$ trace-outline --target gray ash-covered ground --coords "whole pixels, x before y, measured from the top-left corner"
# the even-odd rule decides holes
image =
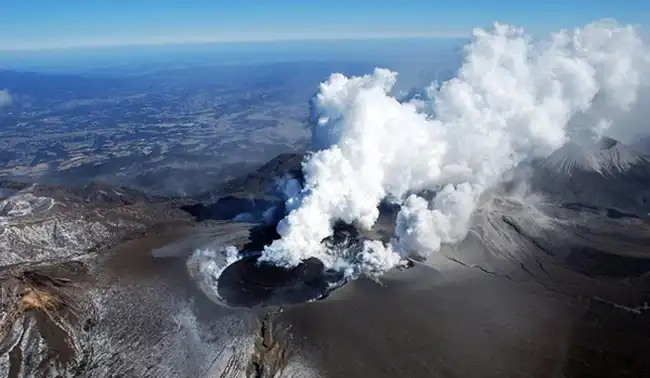
[[[571,172],[543,162],[522,174],[530,185],[524,195],[514,187],[500,188],[486,197],[476,213],[468,237],[458,245],[447,246],[426,262],[417,262],[409,269],[391,272],[378,281],[355,280],[330,293],[326,299],[309,303],[258,308],[255,297],[301,283],[276,271],[262,277],[252,265],[239,265],[228,273],[239,286],[231,294],[252,309],[227,307],[210,298],[187,269],[187,259],[195,249],[233,245],[255,251],[277,236],[271,228],[258,225],[268,207],[281,206],[281,199],[267,193],[286,172],[299,172],[302,155],[283,155],[257,172],[226,185],[212,203],[178,201],[97,185],[81,189],[4,185],[15,195],[53,198],[52,208],[25,215],[24,223],[44,235],[4,243],[2,249],[14,260],[3,260],[2,274],[1,373],[6,376],[151,377],[501,377],[650,377],[647,355],[650,345],[650,225],[641,202],[636,208],[633,201],[644,198],[644,161],[636,159],[632,176],[620,170],[610,176],[584,170]],[[59,236],[58,229],[41,224],[79,221],[83,215],[84,222],[105,226],[106,234],[67,250],[64,243],[83,239]],[[392,212],[386,207],[376,229],[361,236],[387,239],[392,233]],[[596,189],[628,191],[613,200]],[[228,220],[242,212],[251,213],[247,224]],[[306,264],[296,275],[308,278],[314,266]],[[24,228],[16,218],[3,227]],[[565,192],[551,183],[568,186]],[[28,247],[35,239],[39,249]]]
[[[139,192],[97,184],[79,188],[68,188],[49,186],[27,186],[16,183],[5,183],[13,188],[9,201],[23,200],[26,195],[52,200],[53,206],[39,211],[29,208],[19,214],[7,213],[5,226],[25,229],[27,223],[31,233],[38,232],[38,239],[26,232],[13,234],[4,245],[20,247],[4,255],[6,263],[1,267],[2,302],[0,375],[13,377],[56,376],[101,377],[129,377],[244,376],[253,371],[291,371],[287,361],[289,348],[284,346],[288,338],[281,325],[270,324],[265,314],[229,309],[213,302],[201,292],[187,271],[186,259],[196,247],[248,243],[249,229],[254,225],[211,221],[196,222],[190,213],[179,209],[185,202],[148,196]],[[76,232],[92,243],[68,243],[69,250],[61,243],[60,224],[71,221],[79,222]],[[95,224],[105,226],[105,233],[95,240],[89,237]]]

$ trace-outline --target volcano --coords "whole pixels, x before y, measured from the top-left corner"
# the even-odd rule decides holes
[[[650,178],[650,163],[646,158],[614,139],[605,138],[598,145],[585,147],[570,143],[557,150],[546,159],[518,167],[526,181],[530,186],[524,197],[511,188],[517,185],[508,185],[487,194],[473,217],[467,237],[460,244],[443,246],[442,255],[432,258],[443,264],[458,264],[496,274],[500,271],[509,276],[523,275],[527,279],[536,280],[552,266],[562,266],[590,276],[595,275],[622,277],[628,274],[643,276],[648,269],[650,250],[645,240],[650,240],[650,226],[647,221],[647,190]],[[222,282],[207,290],[218,291],[227,288],[231,304],[246,303],[245,308],[265,304],[283,305],[282,301],[269,301],[261,298],[273,297],[272,292],[284,293],[277,298],[285,298],[292,291],[308,290],[315,277],[305,280],[305,287],[296,284],[293,270],[271,269],[255,263],[255,257],[247,257],[228,270],[228,263],[220,267],[229,273]],[[396,206],[385,203],[380,208],[380,219],[371,230],[361,230],[352,225],[338,224],[331,239],[323,240],[323,246],[353,254],[362,250],[364,241],[376,239],[386,242],[394,237]],[[276,211],[276,218],[269,224],[256,227],[248,244],[241,250],[248,256],[256,256],[259,251],[279,237],[274,228],[283,214]],[[267,164],[260,171],[279,178],[291,173],[302,159],[290,154],[275,158],[272,165],[281,168],[270,173]],[[282,200],[278,198],[265,204],[270,209],[282,208]],[[330,291],[322,288],[320,294],[312,294],[309,300],[328,296]],[[239,289],[233,288],[232,284],[223,282],[236,280]],[[254,193],[264,192],[264,188],[253,188]],[[521,268],[511,272],[513,263]],[[320,280],[327,281],[323,269]],[[259,177],[261,172],[246,176]],[[293,283],[283,288],[284,281]],[[335,289],[342,285],[338,284],[330,287]],[[249,198],[240,201],[251,203]]]
[[[564,173],[569,176],[581,172],[590,172],[597,173],[603,176],[612,176],[618,174],[625,174],[636,167],[649,165],[649,160],[640,153],[612,138],[607,137],[603,137],[596,143],[583,145],[572,141],[567,143],[563,146],[554,152],[542,162],[543,167],[558,173]]]
[[[191,87],[160,85],[161,96],[180,106],[160,103],[148,80],[140,116],[133,117],[140,96],[108,96],[128,101],[128,108],[115,108],[123,100],[94,103],[95,108],[59,107],[58,100],[38,119],[30,107],[14,107],[3,120],[17,123],[10,145],[30,148],[20,158],[34,167],[12,166],[10,175],[78,165],[90,173],[120,172],[119,183],[141,169],[167,172],[170,165],[188,167],[187,186],[199,186],[196,170],[219,168],[231,161],[235,167],[250,167],[254,147],[266,154],[305,147],[306,153],[285,154],[200,196],[172,198],[95,182],[79,188],[13,183],[0,184],[0,374],[9,377],[223,377],[244,378],[316,377],[511,378],[534,377],[650,377],[650,227],[648,196],[650,173],[647,156],[612,138],[584,144],[575,135],[631,135],[642,130],[637,121],[647,108],[648,50],[638,29],[605,19],[540,40],[513,26],[497,24],[490,30],[475,29],[454,78],[399,97],[398,72],[379,67],[360,77],[335,72],[320,84],[310,103],[311,146],[290,142],[307,112],[278,98],[292,98],[297,92],[257,76],[279,77],[269,68],[246,66],[253,81],[231,78],[205,88],[194,72]],[[103,143],[100,161],[81,143],[100,131],[106,142],[113,123],[135,143],[123,145]],[[87,110],[100,117],[79,135],[63,121],[63,108],[76,120]],[[51,156],[43,143],[53,137],[68,141],[66,156]],[[60,124],[66,132],[40,132],[40,126]],[[302,80],[301,65],[290,64],[292,75]],[[227,131],[227,137],[203,138],[217,129]],[[163,127],[172,144],[151,132]],[[3,156],[12,161],[19,156],[11,151]],[[21,102],[34,99],[17,91]],[[120,112],[129,122],[110,118]]]
[[[402,353],[393,344],[380,342],[379,337],[396,337],[406,331],[408,339],[431,348],[410,352],[452,358],[464,353],[460,335],[453,352],[427,352],[435,349],[426,335],[434,334],[449,340],[444,326],[474,330],[460,333],[474,340],[481,327],[475,324],[478,314],[491,314],[490,326],[503,327],[497,340],[479,337],[478,344],[515,347],[523,332],[531,332],[550,318],[561,329],[574,329],[566,354],[556,358],[556,350],[538,343],[535,350],[546,358],[563,360],[557,368],[568,376],[580,376],[606,370],[613,377],[619,373],[618,362],[597,360],[601,353],[633,361],[635,373],[648,371],[643,361],[643,351],[650,343],[645,337],[633,337],[641,329],[647,329],[646,319],[650,297],[650,223],[645,216],[644,198],[650,178],[647,159],[624,144],[613,139],[605,139],[599,145],[586,148],[569,143],[543,160],[521,165],[517,168],[527,184],[525,193],[514,183],[497,188],[484,196],[472,219],[467,236],[458,244],[444,245],[440,252],[426,261],[413,261],[409,269],[391,272],[381,279],[382,286],[363,280],[351,281],[330,291],[319,285],[328,277],[317,261],[305,261],[303,266],[290,270],[257,264],[253,255],[222,266],[223,274],[209,290],[223,293],[221,300],[237,307],[284,308],[283,320],[293,326],[297,335],[308,338],[307,348],[325,348],[331,342],[349,343],[353,339],[371,340],[381,354]],[[364,240],[373,239],[389,240],[394,234],[395,206],[385,202],[380,208],[379,222],[370,230],[362,230],[350,225],[336,227],[331,239],[322,241],[326,246],[334,242],[347,251],[358,251]],[[368,372],[381,376],[382,363],[361,369],[354,363],[360,352],[344,347],[336,350],[327,349],[320,357],[329,374],[360,376]],[[266,233],[251,234],[250,251],[258,251],[278,237],[270,224]],[[517,371],[531,371],[527,363],[506,365],[507,376],[518,377]],[[399,363],[400,371],[425,377],[427,372],[407,363]],[[593,345],[604,345],[612,340],[612,326],[623,333],[603,350],[591,349]],[[461,376],[482,376],[460,367]],[[264,173],[284,177],[289,171],[280,170]],[[295,169],[291,163],[281,164],[275,161],[274,166]],[[568,315],[579,325],[565,324]],[[300,300],[311,303],[315,299],[323,299],[313,304],[299,305]],[[605,324],[589,323],[602,316]],[[592,365],[587,369],[582,365],[586,360]],[[461,305],[469,300],[473,305]],[[294,164],[302,160],[294,157]]]
[[[534,171],[530,180],[534,189],[555,200],[562,203],[613,209],[646,217],[650,209],[650,161],[647,157],[622,143],[611,138],[603,138],[599,143],[585,146],[570,142],[554,152],[544,160],[536,162],[533,167]]]
[[[408,353],[452,356],[468,348],[442,327],[450,316],[457,326],[472,332],[478,346],[499,345],[515,347],[522,332],[532,332],[542,319],[553,319],[557,331],[568,332],[566,318],[577,320],[566,354],[555,357],[540,343],[549,337],[538,338],[534,346],[545,358],[560,362],[567,376],[581,376],[586,371],[614,371],[632,358],[634,371],[643,372],[648,340],[634,336],[645,332],[650,283],[650,225],[642,216],[644,186],[650,178],[646,160],[621,143],[610,140],[610,147],[598,151],[564,147],[544,160],[520,168],[531,184],[526,196],[503,187],[486,196],[473,217],[467,237],[457,245],[447,245],[429,261],[413,261],[409,269],[387,273],[380,285],[363,279],[349,282],[314,258],[291,270],[258,263],[256,253],[279,237],[274,227],[283,215],[283,200],[271,184],[298,171],[303,155],[282,155],[256,172],[224,185],[218,205],[161,198],[100,184],[77,189],[48,186],[15,187],[3,201],[4,244],[17,246],[3,267],[2,280],[6,293],[23,293],[31,308],[12,307],[7,296],[3,326],[15,325],[4,338],[5,369],[67,374],[80,370],[101,377],[116,369],[140,376],[179,376],[190,371],[179,351],[193,350],[195,360],[206,367],[214,354],[225,353],[210,369],[225,372],[234,360],[248,361],[251,348],[272,363],[282,349],[250,347],[253,339],[260,347],[274,338],[282,342],[276,348],[292,348],[305,355],[313,348],[324,348],[324,343],[349,344],[348,337],[375,345],[380,353],[396,353],[395,344],[378,342],[377,328],[403,335],[423,346],[433,333],[446,340],[451,350],[419,349]],[[396,206],[386,203],[381,206],[380,220],[371,231],[340,223],[324,245],[355,253],[366,239],[389,240],[393,234]],[[369,372],[380,377],[383,362],[360,370],[354,362],[358,351],[343,347],[320,352],[325,377]],[[212,261],[213,281],[186,267],[186,260],[197,249],[216,251],[232,244],[248,255]],[[12,323],[11,317],[48,320],[39,326],[47,333],[33,339],[20,338],[35,326]],[[493,315],[484,327],[501,327],[499,339],[475,338],[487,313]],[[151,354],[131,347],[135,339],[166,360],[160,368],[146,364]],[[259,214],[275,208],[274,217],[247,222],[232,216],[239,211]],[[410,363],[399,363],[399,370],[418,376],[427,376]],[[79,223],[74,232],[85,237],[62,234],[72,221]],[[240,332],[242,336],[226,336],[216,330],[224,327]],[[499,369],[515,372],[524,367],[513,363]],[[143,361],[124,371],[124,361]],[[258,334],[255,313],[264,313]],[[28,358],[43,361],[40,365],[23,365]],[[194,322],[215,327],[199,331]],[[113,351],[109,358],[101,357],[106,347]],[[284,312],[274,318],[266,317],[281,308]],[[606,361],[598,357],[601,351],[612,357]],[[496,368],[489,362],[483,362],[489,371]],[[15,357],[19,347],[25,359]],[[581,367],[582,361],[590,361],[589,368]],[[620,335],[635,339],[633,345]],[[160,375],[163,368],[174,373]],[[93,235],[101,224],[102,234]]]

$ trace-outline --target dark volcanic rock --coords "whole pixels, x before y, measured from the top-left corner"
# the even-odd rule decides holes
[[[190,201],[186,200],[181,204],[181,208],[200,221],[208,219],[215,220],[232,220],[238,216],[238,221],[253,222],[261,222],[278,221],[284,214],[284,202],[281,198],[283,194],[278,192],[278,185],[281,180],[287,178],[292,178],[303,181],[301,166],[304,154],[281,154],[263,166],[252,172],[229,181],[215,191],[198,196]]]
[[[249,256],[238,261],[227,267],[220,276],[218,283],[218,291],[220,296],[228,305],[236,307],[281,306],[302,303],[321,299],[328,295],[330,291],[342,284],[342,278],[340,274],[326,272],[322,263],[318,260],[313,258],[306,260],[295,268],[287,269],[263,263],[258,263],[258,256]]]
[[[291,154],[287,153],[279,155],[261,167],[247,174],[231,180],[227,182],[217,190],[213,192],[198,196],[199,200],[211,202],[217,197],[228,195],[238,195],[263,196],[275,191],[278,180],[288,176],[302,180],[302,162],[305,154]]]
[[[283,203],[277,200],[274,201],[265,199],[253,198],[243,198],[232,196],[227,196],[219,199],[214,203],[208,205],[200,204],[184,205],[180,208],[193,216],[199,221],[208,220],[232,220],[239,216],[242,221],[259,221],[263,219],[266,211],[275,206],[279,206]]]

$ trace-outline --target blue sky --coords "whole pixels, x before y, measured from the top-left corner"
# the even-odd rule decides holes
[[[233,1],[204,0],[0,0],[0,50],[56,48],[66,47],[223,41],[307,39],[368,38],[419,36],[466,36],[474,26],[488,26],[495,21],[517,24],[536,34],[546,33],[557,28],[578,26],[593,20],[608,17],[625,23],[642,24],[650,19],[650,1],[646,0],[528,0],[470,0],[466,1],[406,0],[240,0]]]

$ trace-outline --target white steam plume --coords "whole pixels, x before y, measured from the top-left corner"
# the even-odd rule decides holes
[[[413,102],[401,103],[390,94],[398,74],[379,68],[369,75],[349,78],[341,74],[333,74],[321,87],[312,104],[314,118],[312,154],[304,163],[305,186],[298,196],[290,200],[292,210],[277,228],[281,238],[264,249],[261,260],[284,266],[295,266],[308,257],[318,257],[329,267],[346,269],[349,274],[378,274],[398,264],[407,256],[425,257],[439,249],[441,244],[457,242],[466,235],[470,218],[482,193],[497,182],[506,171],[527,158],[546,155],[572,138],[599,137],[610,124],[607,114],[627,112],[636,105],[636,94],[647,76],[644,70],[650,61],[647,49],[634,28],[619,25],[612,21],[601,21],[576,30],[555,33],[549,41],[534,41],[519,29],[497,24],[492,31],[475,30],[473,41],[466,48],[466,57],[456,77],[433,90],[431,103]],[[320,242],[333,233],[332,226],[338,219],[368,230],[378,219],[378,204],[387,197],[401,204],[396,227],[397,237],[388,245],[370,241],[354,256],[325,248]],[[416,194],[424,190],[434,190],[438,193],[431,202]]]
[[[8,106],[11,105],[12,101],[12,98],[8,90],[4,89],[2,90],[0,90],[0,107],[4,106]]]

